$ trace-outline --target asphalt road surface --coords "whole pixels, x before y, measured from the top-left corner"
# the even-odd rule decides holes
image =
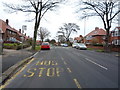
[[[52,47],[51,50],[44,50],[37,53],[33,59],[16,74],[2,87],[5,88],[118,88],[118,57],[116,57],[112,55],[98,52],[86,50],[79,50],[69,47]]]

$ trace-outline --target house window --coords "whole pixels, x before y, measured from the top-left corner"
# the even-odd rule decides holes
[[[114,37],[114,31],[111,32],[112,37]]]
[[[87,35],[86,40],[91,40],[92,38],[92,36],[88,36]]]
[[[114,45],[120,45],[120,40],[116,40],[118,39],[112,41],[113,46]]]

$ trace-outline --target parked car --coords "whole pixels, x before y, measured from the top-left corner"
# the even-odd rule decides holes
[[[64,46],[64,43],[61,43],[60,46]]]
[[[46,49],[50,50],[50,46],[49,42],[43,42],[41,45],[41,50],[46,50]]]
[[[67,47],[68,47],[68,44],[65,44],[62,46]]]
[[[77,48],[75,47],[79,44],[77,43],[73,43],[72,46],[73,48]]]
[[[78,49],[82,49],[86,50],[87,48],[87,46],[83,43],[78,43],[76,47]]]
[[[68,44],[64,43],[65,44],[61,44],[62,47],[68,47]]]

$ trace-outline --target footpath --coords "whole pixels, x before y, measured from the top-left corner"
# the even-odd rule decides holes
[[[21,68],[33,58],[35,53],[37,52],[35,51],[31,51],[31,47],[29,47],[21,50],[17,50],[3,49],[3,55],[0,55],[0,86],[6,82],[6,80],[7,80],[13,76],[11,75],[15,75],[13,74],[17,72],[15,71],[17,71]]]
[[[23,60],[24,59],[29,57],[33,55],[35,52],[30,51],[31,49],[31,47],[27,47],[29,48],[26,48],[22,50],[16,50],[4,49],[3,51],[3,55],[0,56],[2,59],[2,74],[4,72],[12,66],[17,63]]]

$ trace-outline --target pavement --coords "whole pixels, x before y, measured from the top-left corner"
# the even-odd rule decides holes
[[[1,87],[4,88],[112,88],[115,90],[114,88],[118,88],[119,84],[118,71],[118,57],[114,55],[117,53],[104,53],[87,50],[79,50],[69,47],[52,47],[51,50],[43,50],[39,52],[37,52],[31,60],[20,70],[10,79]]]
[[[4,72],[12,66],[17,63],[28,57],[29,57],[35,53],[36,52],[32,52],[30,51],[31,47],[27,47],[29,48],[26,48],[22,50],[16,50],[4,49],[3,51],[3,55],[0,55],[0,56],[2,59],[2,74]]]

